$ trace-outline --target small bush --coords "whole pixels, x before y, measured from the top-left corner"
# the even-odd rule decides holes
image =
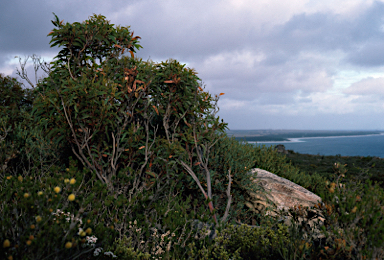
[[[85,182],[86,172],[81,172],[76,169],[66,170],[54,166],[41,176],[34,172],[29,176],[24,177],[11,175],[1,178],[1,193],[3,197],[0,206],[1,231],[0,236],[1,241],[9,240],[9,246],[0,248],[1,258],[5,259],[11,256],[15,259],[42,259],[49,256],[53,259],[63,259],[90,254],[93,248],[87,238],[91,236],[97,228],[92,215],[84,217],[84,212],[90,205],[88,198],[90,191]]]

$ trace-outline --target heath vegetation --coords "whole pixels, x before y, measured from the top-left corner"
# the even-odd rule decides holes
[[[82,23],[64,23],[56,16],[52,22],[55,27],[48,35],[51,39],[51,46],[63,47],[50,65],[32,55],[35,71],[41,68],[47,75],[33,83],[28,77],[23,62],[17,74],[31,85],[30,89],[22,88],[22,84],[9,76],[0,76],[0,219],[0,258],[5,259],[288,259],[362,259],[383,258],[383,190],[369,181],[348,180],[344,164],[332,162],[332,172],[325,176],[316,173],[308,174],[300,170],[271,148],[255,147],[228,137],[225,133],[227,124],[217,116],[219,98],[223,93],[212,95],[206,91],[196,72],[175,60],[161,62],[145,61],[134,56],[140,48],[139,39],[128,27],[114,26],[101,15],[94,15]],[[244,205],[247,192],[258,190],[246,173],[254,167],[265,169],[290,180],[320,195],[324,203],[317,205],[327,221],[320,227],[325,239],[317,239],[305,234],[299,224],[288,226],[269,216],[253,213]]]

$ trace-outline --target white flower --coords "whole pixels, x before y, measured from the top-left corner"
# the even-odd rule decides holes
[[[99,247],[101,248],[96,248],[94,252],[94,256],[98,256],[99,254],[103,249],[104,248]]]
[[[173,241],[169,241],[169,242],[166,248],[166,251],[170,251],[171,247],[171,242]]]
[[[109,251],[107,252],[105,252],[104,255],[111,256],[112,256],[113,258],[118,257],[111,252]]]
[[[97,239],[95,236],[89,237],[90,236],[86,236],[86,241],[87,239],[88,244],[95,244],[96,243]]]

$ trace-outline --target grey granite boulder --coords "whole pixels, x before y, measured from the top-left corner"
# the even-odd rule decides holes
[[[317,208],[316,205],[322,204],[322,200],[319,196],[296,184],[286,179],[265,170],[255,168],[250,171],[251,179],[254,184],[257,185],[260,192],[249,192],[247,201],[245,204],[249,209],[257,213],[277,217],[282,221],[288,225],[291,225],[293,220],[299,224],[303,224],[306,229],[313,229],[317,224],[321,226],[324,222],[324,217]]]
[[[269,214],[274,215],[280,210],[287,210],[296,206],[308,207],[312,207],[322,201],[320,197],[304,188],[288,180],[265,170],[255,168],[250,171],[251,179],[263,192],[258,193],[250,192],[249,195],[250,199],[249,202],[254,205],[249,207],[257,212],[261,212],[268,207],[272,207],[272,209],[268,211]]]
[[[315,206],[315,205],[323,202],[320,197],[304,188],[284,178],[278,176],[270,172],[261,169],[255,168],[248,173],[252,181],[257,187],[258,193],[252,192],[248,193],[246,205],[249,209],[257,213],[274,217],[287,225],[292,225],[293,221],[304,229],[304,238],[308,235],[315,239],[322,239],[326,237],[320,231],[319,226],[323,225],[325,220],[322,214]],[[196,220],[192,223],[196,230],[195,238],[205,237],[208,236],[212,239],[216,238],[217,232],[213,223],[209,224]],[[264,228],[261,226],[249,226],[253,228]]]

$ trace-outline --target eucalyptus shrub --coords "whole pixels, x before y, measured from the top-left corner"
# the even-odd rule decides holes
[[[195,71],[173,60],[160,63],[145,62],[134,57],[134,52],[141,47],[138,43],[139,37],[133,36],[128,27],[114,27],[102,16],[95,15],[82,23],[65,24],[57,18],[52,22],[57,28],[50,33],[52,46],[64,46],[46,71],[49,76],[41,80],[33,89],[36,96],[30,116],[37,134],[29,132],[25,139],[31,141],[31,145],[36,145],[40,139],[47,146],[52,145],[50,153],[59,153],[59,160],[54,163],[60,167],[70,164],[69,157],[73,156],[81,164],[75,163],[81,169],[89,169],[84,178],[97,178],[86,184],[91,191],[92,205],[84,209],[86,214],[94,214],[96,223],[102,223],[103,228],[94,230],[102,235],[105,227],[121,239],[129,230],[129,221],[136,220],[142,225],[146,237],[151,235],[151,228],[159,224],[165,230],[172,227],[171,223],[178,223],[173,217],[169,221],[170,212],[163,212],[163,208],[178,208],[187,215],[193,213],[193,217],[206,221],[210,214],[214,215],[210,174],[207,170],[210,150],[219,137],[218,132],[222,132],[227,125],[216,117],[218,96],[214,97],[204,91]],[[200,180],[205,180],[209,187],[205,195],[211,211],[209,215],[203,211],[207,203],[173,204],[176,194],[183,190],[183,185],[188,181],[186,176],[192,176],[194,183],[201,186]],[[41,175],[49,178],[52,165],[42,163],[41,167],[27,171],[33,179]],[[126,51],[131,52],[131,58],[121,56]],[[27,154],[34,154],[29,150],[23,150]],[[206,171],[201,175],[200,166]],[[22,77],[27,78],[26,74],[20,73]]]
[[[210,150],[219,137],[217,133],[223,131],[227,125],[216,117],[218,96],[213,97],[203,90],[195,71],[173,60],[160,63],[146,62],[134,58],[134,52],[141,47],[138,43],[139,37],[130,32],[128,27],[114,27],[102,16],[95,15],[82,23],[64,24],[57,19],[51,22],[58,28],[50,32],[52,46],[64,46],[51,64],[47,78],[40,81],[35,90],[38,96],[35,100],[32,113],[36,124],[43,129],[50,141],[64,151],[70,150],[69,155],[73,155],[103,183],[112,191],[126,194],[130,200],[145,190],[149,190],[157,196],[155,190],[165,190],[162,186],[185,179],[185,175],[179,173],[186,171],[200,188],[216,221],[212,200],[212,187],[208,161]],[[207,184],[206,193],[201,185],[203,178]],[[131,58],[122,56],[127,49],[131,54]],[[122,179],[125,174],[130,181]],[[199,167],[203,168],[202,177]],[[96,63],[97,58],[100,64]]]

